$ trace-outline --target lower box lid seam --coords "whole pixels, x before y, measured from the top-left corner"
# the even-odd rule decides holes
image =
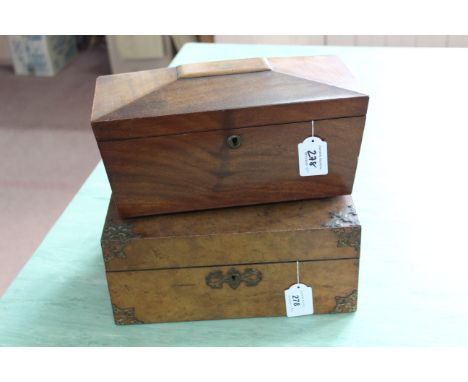
[[[137,272],[152,271],[175,270],[181,269],[204,268],[211,268],[243,266],[262,265],[278,264],[295,263],[298,261],[301,263],[310,262],[331,261],[350,260],[359,260],[359,256],[354,257],[333,258],[327,259],[310,259],[304,260],[300,259],[284,261],[257,262],[251,263],[235,263],[229,264],[207,265],[188,266],[172,267],[155,268],[135,269],[124,269],[110,270],[106,268],[106,273],[123,272]]]

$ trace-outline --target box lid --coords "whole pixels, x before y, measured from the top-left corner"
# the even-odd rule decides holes
[[[360,92],[355,79],[336,56],[316,56],[309,57],[255,58],[182,65],[175,68],[166,68],[130,73],[102,76],[97,78],[91,121],[97,141],[177,134],[191,132],[275,124],[366,115],[368,96]]]
[[[301,201],[233,208],[125,219],[119,217],[115,204],[111,199],[102,237],[103,253],[107,271],[160,269],[205,266],[339,259],[359,257],[360,235],[360,225],[350,195],[325,199]]]

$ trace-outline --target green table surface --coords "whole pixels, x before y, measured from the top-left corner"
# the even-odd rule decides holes
[[[464,197],[467,193],[466,178],[466,102],[468,49],[380,48],[187,44],[175,58],[171,65],[211,60],[263,56],[286,56],[337,54],[360,80],[371,96],[367,121],[353,195],[363,228],[358,311],[352,314],[320,315],[291,318],[284,317],[120,326],[114,325],[104,273],[104,266],[100,248],[100,237],[111,191],[103,167],[100,163],[63,213],[35,253],[0,300],[0,345],[29,346],[100,346],[321,346],[468,345],[468,300],[466,226],[467,207]]]

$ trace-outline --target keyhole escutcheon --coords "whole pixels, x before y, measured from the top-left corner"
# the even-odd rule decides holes
[[[242,140],[240,136],[238,135],[232,135],[227,138],[227,142],[228,146],[232,149],[236,149],[240,147],[242,142]]]

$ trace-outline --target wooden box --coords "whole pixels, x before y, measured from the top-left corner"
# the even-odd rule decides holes
[[[110,182],[115,202],[122,216],[131,217],[206,209],[328,197],[351,193],[358,159],[368,102],[368,96],[358,92],[353,77],[335,56],[255,59],[184,65],[178,67],[98,77],[92,113],[92,125]],[[328,143],[328,174],[316,176],[300,176],[299,169],[298,144],[312,135],[312,121],[314,121],[314,135]]]
[[[351,312],[356,310],[361,229],[350,195],[333,198],[262,205],[128,219],[120,219],[113,201],[110,205],[102,236],[102,246],[110,295],[116,324],[129,324],[286,315],[284,291],[297,282],[297,264],[299,268],[300,282],[312,287],[314,314]]]

